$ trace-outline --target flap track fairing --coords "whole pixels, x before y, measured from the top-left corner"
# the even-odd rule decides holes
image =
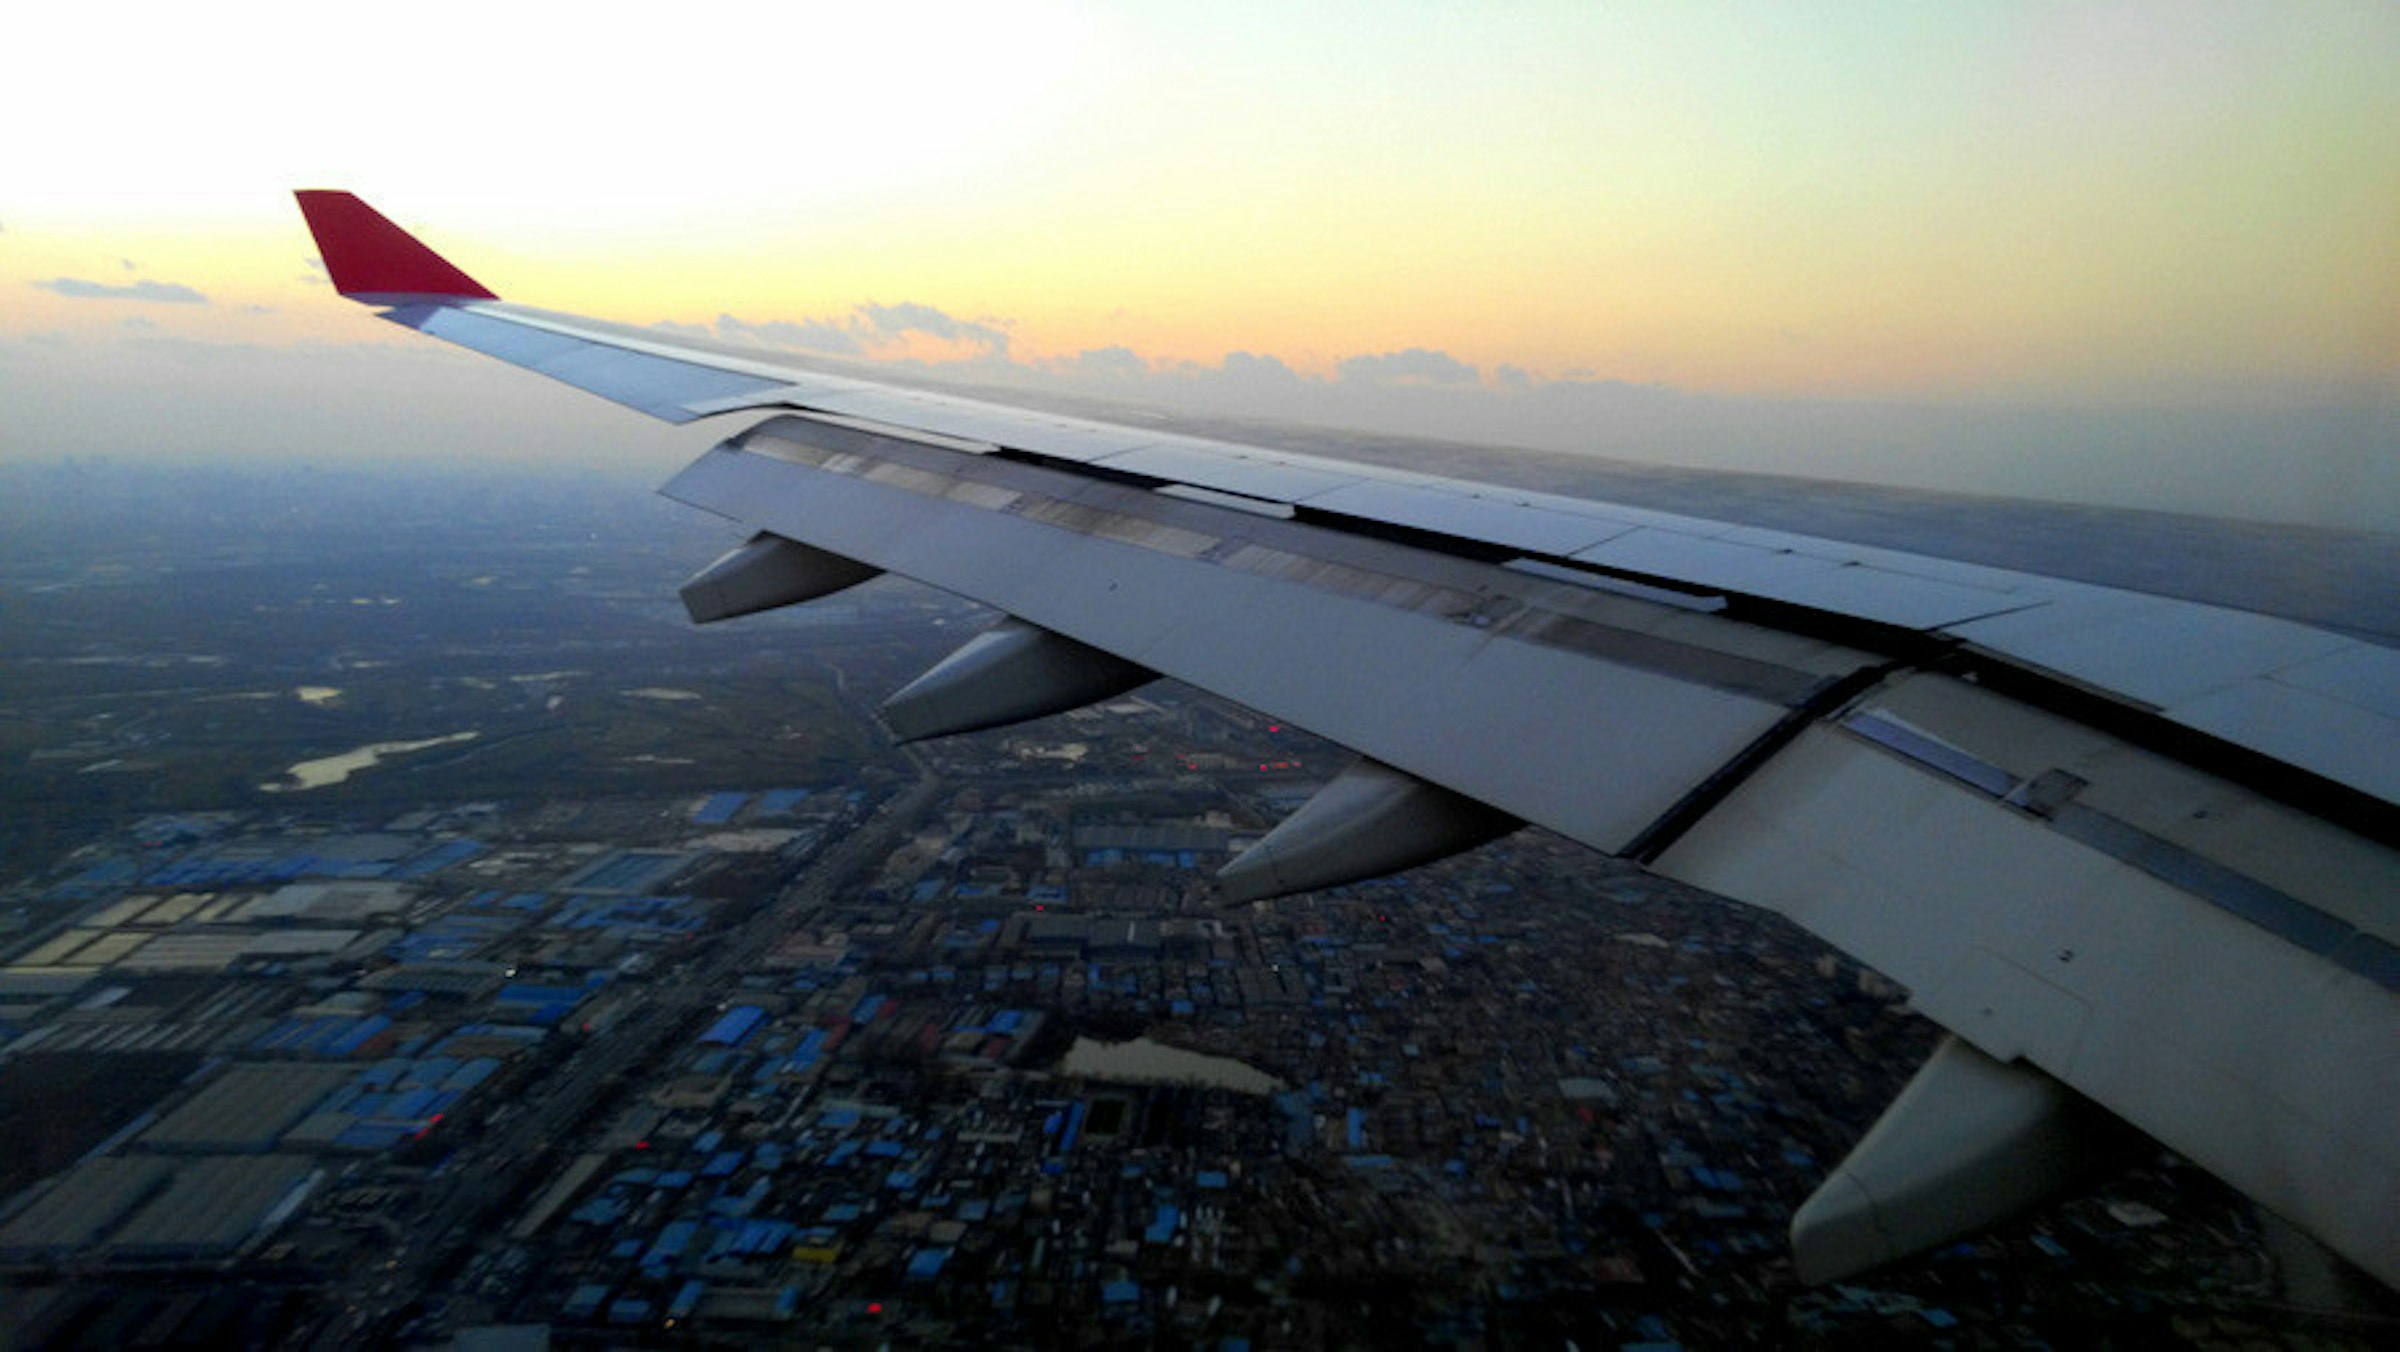
[[[903,743],[1002,726],[1065,711],[1106,699],[1156,679],[1157,674],[1135,663],[1010,616],[973,639],[890,697],[879,710],[884,722]]]
[[[1219,883],[1229,901],[1246,902],[1386,875],[1470,849],[1502,836],[1524,824],[1513,816],[1380,763],[1362,757],[1260,841],[1217,873]]]
[[[1789,1232],[1798,1274],[1811,1284],[1842,1280],[1890,1261],[1958,1240],[2088,1183],[2096,1172],[2123,1163],[2142,1138],[2134,1130],[2045,1073],[2021,1063],[2001,1063],[1953,1035],[1944,1042],[1848,1156],[1795,1214]]]
[[[713,562],[681,587],[680,594],[692,622],[701,624],[817,599],[878,576],[882,570],[778,536],[762,533]]]

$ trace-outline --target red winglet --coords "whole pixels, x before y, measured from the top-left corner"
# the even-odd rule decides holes
[[[337,190],[300,190],[294,193],[337,291],[345,296],[389,296],[410,295],[497,299],[494,294],[351,193]]]

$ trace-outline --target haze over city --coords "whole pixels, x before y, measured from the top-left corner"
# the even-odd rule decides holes
[[[287,197],[294,186],[358,189],[506,297],[720,337],[1160,406],[1652,460],[2375,529],[2400,519],[2400,279],[2391,246],[2400,217],[2400,18],[2380,4],[1704,8],[1076,5],[678,10],[673,22],[556,24],[479,5],[412,6],[405,19],[274,5],[21,16],[0,111],[21,130],[0,193],[0,458],[510,458],[662,474],[712,432],[672,432],[379,325],[328,294]]]
[[[2400,1059],[2400,21],[2389,3],[1860,4],[694,4],[566,16],[492,5],[134,5],[12,17],[0,173],[0,1141],[0,1346],[1459,1346],[2388,1346],[2400,1324],[2400,1121],[2376,1069]]]

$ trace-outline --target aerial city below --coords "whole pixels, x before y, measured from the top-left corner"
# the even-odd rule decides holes
[[[614,484],[435,474],[328,475],[297,488],[230,471],[155,477],[93,462],[11,474],[7,728],[13,773],[0,1011],[10,1154],[0,1229],[9,1341],[37,1345],[436,1343],[495,1325],[557,1340],[1366,1343],[1690,1342],[1942,1335],[2012,1342],[2104,1328],[2231,1344],[2303,1327],[2315,1345],[2370,1345],[2369,1325],[2289,1313],[2373,1298],[2373,1287],[2203,1173],[2152,1150],[2094,1192],[1922,1259],[1829,1287],[1796,1281],[1783,1227],[1934,1044],[1895,987],[1780,919],[1643,875],[1544,833],[1523,833],[1406,878],[1230,907],[1209,876],[1312,794],[1348,757],[1269,718],[1166,685],[1049,721],[895,750],[864,710],[983,621],[941,594],[888,581],[733,632],[689,629],[671,588],[720,538],[704,518]],[[372,502],[394,529],[361,543],[345,524]]]

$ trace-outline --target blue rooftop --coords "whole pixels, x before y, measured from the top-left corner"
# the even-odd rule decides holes
[[[758,811],[765,815],[779,815],[788,813],[794,807],[811,795],[812,790],[801,788],[797,789],[780,789],[769,791],[761,795],[758,804]]]
[[[692,811],[691,820],[697,824],[712,825],[728,823],[750,799],[750,794],[741,792],[722,792],[712,794]]]
[[[1171,1242],[1180,1224],[1180,1210],[1172,1204],[1161,1204],[1157,1209],[1151,1224],[1145,1232],[1144,1238],[1146,1242],[1161,1244]]]
[[[700,1038],[700,1042],[734,1047],[744,1041],[764,1018],[766,1011],[758,1006],[738,1006],[728,1012]]]

